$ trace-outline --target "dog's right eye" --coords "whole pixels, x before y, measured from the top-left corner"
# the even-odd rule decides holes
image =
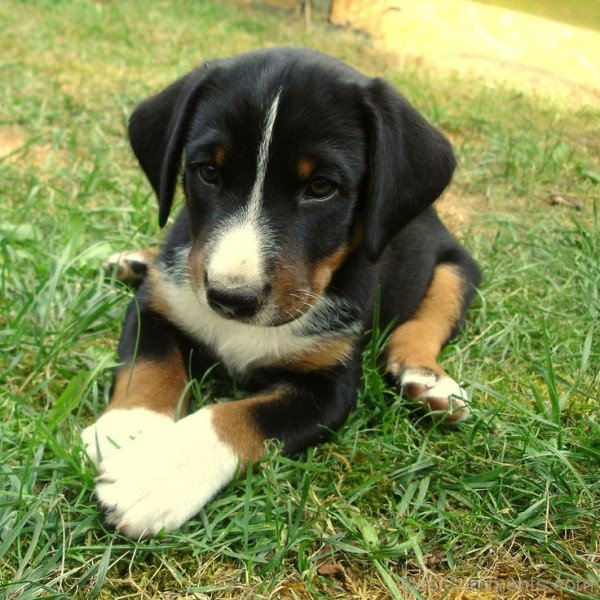
[[[198,167],[197,171],[200,178],[206,184],[214,186],[218,185],[220,178],[219,172],[217,168],[211,163],[204,163]]]

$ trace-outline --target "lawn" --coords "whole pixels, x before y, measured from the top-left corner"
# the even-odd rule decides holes
[[[317,24],[308,32],[286,12],[216,1],[54,2],[0,2],[0,203],[3,218],[0,224],[0,598],[408,598],[597,597],[600,593],[600,553],[597,526],[600,511],[599,334],[599,106],[559,106],[549,99],[524,95],[510,88],[439,73],[416,61],[378,54],[364,37]],[[205,58],[290,42],[331,52],[369,73],[386,76],[455,143],[460,168],[440,210],[483,267],[485,281],[461,335],[444,351],[444,364],[472,393],[473,418],[456,429],[437,427],[414,412],[381,378],[375,366],[383,338],[376,325],[364,358],[364,377],[356,410],[330,443],[288,459],[277,452],[229,487],[181,530],[141,542],[128,541],[103,528],[92,497],[94,470],[85,460],[78,433],[106,407],[119,329],[130,292],[101,274],[101,261],[114,251],[160,243],[155,200],[132,156],[124,132],[132,106]],[[555,191],[582,201],[581,211],[543,201]],[[209,379],[199,384],[198,404],[215,397]]]

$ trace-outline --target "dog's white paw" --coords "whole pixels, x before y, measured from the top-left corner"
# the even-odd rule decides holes
[[[451,378],[447,376],[438,377],[434,372],[427,369],[406,369],[402,374],[400,380],[402,392],[406,397],[423,405],[433,417],[442,418],[448,423],[455,423],[465,420],[471,415],[467,402],[467,392],[456,382]]]
[[[82,431],[81,437],[90,460],[97,465],[116,451],[128,445],[141,434],[147,432],[156,434],[163,428],[173,423],[172,419],[165,415],[142,408],[132,408],[130,409],[116,409],[110,410],[104,414],[92,425]]]
[[[145,435],[127,448],[110,456],[100,464],[95,494],[104,513],[105,521],[125,535],[135,538],[175,529],[196,514],[222,488],[233,479],[238,463],[237,456],[231,447],[220,440],[215,433],[210,409],[205,408],[161,430],[155,435]]]

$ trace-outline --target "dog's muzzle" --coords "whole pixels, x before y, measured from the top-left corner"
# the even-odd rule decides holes
[[[270,285],[268,284],[259,289],[249,287],[246,285],[238,285],[232,284],[225,287],[221,286],[211,285],[210,279],[205,279],[207,301],[210,307],[221,316],[228,319],[234,319],[245,321],[252,319],[259,311],[263,305],[270,291]]]

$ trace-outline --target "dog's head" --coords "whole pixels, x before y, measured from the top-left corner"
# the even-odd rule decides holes
[[[159,199],[159,222],[162,227],[168,218],[182,161],[184,165],[183,185],[191,227],[192,247],[186,259],[190,282],[200,301],[207,303],[223,317],[274,327],[298,318],[316,303],[350,252],[363,251],[374,262],[397,232],[438,197],[450,181],[455,164],[451,146],[400,94],[382,80],[366,77],[336,59],[306,49],[275,48],[218,61],[196,69],[135,108],[128,128],[132,147]]]

